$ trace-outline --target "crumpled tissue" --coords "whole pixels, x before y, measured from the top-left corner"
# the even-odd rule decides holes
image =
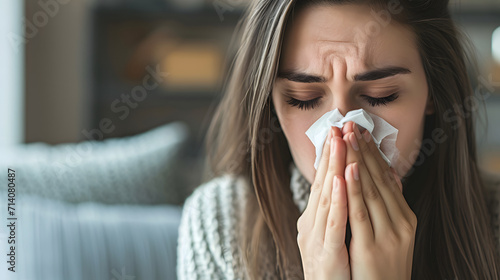
[[[391,166],[395,163],[399,154],[396,144],[398,130],[381,118],[362,109],[350,111],[344,116],[336,109],[326,113],[311,126],[306,132],[306,134],[315,147],[316,155],[314,166],[316,170],[318,168],[324,143],[328,135],[328,132],[331,126],[335,126],[341,129],[345,123],[352,121],[369,131],[382,156],[387,163]]]

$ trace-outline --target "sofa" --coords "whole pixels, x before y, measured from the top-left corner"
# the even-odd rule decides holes
[[[0,262],[0,279],[29,279],[67,280],[110,279],[114,280],[137,279],[176,279],[176,254],[178,230],[184,200],[197,185],[197,169],[191,170],[194,176],[185,176],[186,166],[192,167],[193,162],[187,162],[184,154],[189,147],[189,129],[183,122],[172,122],[137,135],[120,138],[53,145],[33,143],[2,149],[0,157],[0,167],[3,185],[0,189],[0,216],[3,224],[7,224],[9,217],[16,217],[14,233],[6,225],[0,228],[0,247],[3,258],[9,260],[9,240],[15,239],[14,273],[9,268],[14,266],[4,261]],[[15,173],[15,188],[8,190],[8,167]],[[7,212],[9,194],[14,197],[14,216]]]

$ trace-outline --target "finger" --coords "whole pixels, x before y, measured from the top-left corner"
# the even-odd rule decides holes
[[[348,133],[352,130],[359,140],[358,143],[365,166],[369,169],[369,173],[376,187],[381,195],[388,210],[388,215],[391,221],[398,221],[402,216],[410,220],[413,213],[407,203],[401,191],[397,192],[397,190],[402,190],[401,182],[398,176],[393,176],[387,163],[380,154],[380,151],[374,142],[372,137],[369,131],[365,130],[361,133],[358,125],[351,123],[348,127]],[[391,193],[385,191],[387,188],[393,192],[392,195],[386,195]],[[349,164],[351,159],[348,154],[347,164]],[[394,199],[396,200],[399,209],[395,206]]]
[[[329,185],[333,184],[333,180],[334,176],[343,176],[345,168],[346,147],[344,142],[341,137],[334,136],[331,141],[332,141],[330,145],[332,147],[331,152],[329,156],[328,168],[327,173],[325,179],[325,184]],[[334,132],[335,136],[335,130]]]
[[[333,128],[332,126],[333,132],[333,136],[331,137],[338,137],[342,138],[342,134],[343,136],[342,132],[339,127],[334,126]]]
[[[352,234],[352,240],[357,240],[353,242],[357,242],[368,243],[374,240],[374,234],[370,219],[369,213],[364,201],[362,193],[361,184],[359,180],[359,174],[354,174],[354,169],[357,163],[352,163],[347,166],[345,172],[347,200],[349,221]]]
[[[332,192],[333,180],[334,176],[342,176],[344,172],[345,166],[345,147],[344,143],[342,139],[338,137],[331,139],[331,145],[330,143],[331,150],[328,169],[327,174],[325,178],[322,192],[320,198],[319,203],[315,217],[314,226],[314,232],[313,236],[318,240],[323,240],[325,232],[326,224],[331,203],[331,196]]]
[[[332,130],[330,130],[324,144],[320,161],[320,163],[316,172],[314,181],[311,186],[310,193],[307,206],[303,214],[303,221],[301,221],[306,229],[312,229],[314,224],[317,209],[320,197],[323,187],[324,180],[327,172],[329,159],[331,138],[332,136]]]
[[[388,189],[392,191],[399,189],[397,183],[394,179],[392,172],[388,164],[382,157],[378,148],[372,138],[371,134],[366,130],[361,134],[357,125],[354,128],[354,132],[358,140],[359,146],[361,151],[361,155],[375,183],[380,189],[382,192]]]
[[[342,249],[345,244],[345,239],[346,233],[348,212],[347,211],[347,203],[346,186],[344,181],[341,176],[335,176],[334,180],[334,184],[332,196],[332,201],[328,215],[327,226],[325,233],[324,246],[333,250],[338,250]]]
[[[327,216],[330,208],[332,191],[333,183],[332,184],[333,179],[329,179],[331,173],[328,168],[326,177],[323,183],[322,189],[318,205],[316,209],[316,212],[313,227],[313,238],[316,240],[323,240],[326,224]],[[333,138],[330,138],[330,144],[331,150],[334,150]],[[330,153],[330,157],[334,153]],[[332,164],[330,161],[328,165]]]
[[[362,140],[359,140],[360,150],[366,151],[362,153],[363,159],[372,178],[372,179],[380,193],[389,210],[389,215],[392,221],[396,221],[400,218],[401,212],[396,211],[398,207],[402,211],[406,211],[410,210],[404,197],[401,192],[402,186],[400,188],[400,180],[394,176],[394,173],[382,157],[377,147],[368,131],[365,131],[362,135]]]
[[[402,191],[403,188],[402,183],[400,178],[396,170],[392,167],[390,168],[393,174],[395,180],[398,185],[399,188],[402,193],[403,189]]]
[[[354,122],[350,121],[346,123],[345,123],[342,129],[342,130],[343,135],[347,135],[346,134],[353,131],[353,128]]]
[[[332,185],[334,176],[342,176],[344,172],[345,166],[345,145],[341,137],[341,133],[339,127],[332,127],[332,140],[330,144],[331,150],[329,157],[328,167],[325,178],[324,184],[328,185]]]
[[[373,140],[372,136],[369,132],[368,130],[362,129],[365,131],[360,131],[361,127],[358,125],[353,125],[353,131],[360,142],[363,142],[360,144],[368,143],[367,147],[375,154],[378,153],[378,154],[382,153],[380,151]],[[373,158],[378,162],[380,166],[388,166],[387,162],[381,157],[383,156],[378,156]]]
[[[392,225],[391,221],[389,217],[387,207],[376,185],[373,181],[363,159],[361,151],[362,143],[357,138],[354,133],[351,132],[344,136],[350,143],[349,151],[351,152],[352,158],[358,164],[356,164],[359,175],[363,197],[371,219],[373,229],[376,235]]]

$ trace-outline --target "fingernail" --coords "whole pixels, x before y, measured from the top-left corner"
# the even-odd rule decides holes
[[[362,137],[361,133],[357,124],[354,124],[354,131],[356,135],[356,137],[360,140]]]
[[[352,147],[355,151],[359,151],[359,146],[357,141],[356,138],[353,133],[349,136],[349,139],[351,143]]]
[[[352,165],[352,169],[353,177],[357,182],[359,179],[359,172],[358,165],[357,163],[353,163]]]
[[[366,143],[369,143],[371,139],[371,135],[370,135],[369,131],[366,130],[363,134],[363,137]]]

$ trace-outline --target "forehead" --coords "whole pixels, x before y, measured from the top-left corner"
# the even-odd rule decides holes
[[[388,11],[378,10],[367,5],[341,4],[321,4],[303,8],[294,14],[293,18],[287,28],[282,52],[281,69],[306,69],[324,72],[334,64],[343,64],[355,68],[365,69],[393,64],[397,65],[414,63],[418,56],[413,32],[398,23],[393,19]],[[376,15],[386,14],[385,18]]]

